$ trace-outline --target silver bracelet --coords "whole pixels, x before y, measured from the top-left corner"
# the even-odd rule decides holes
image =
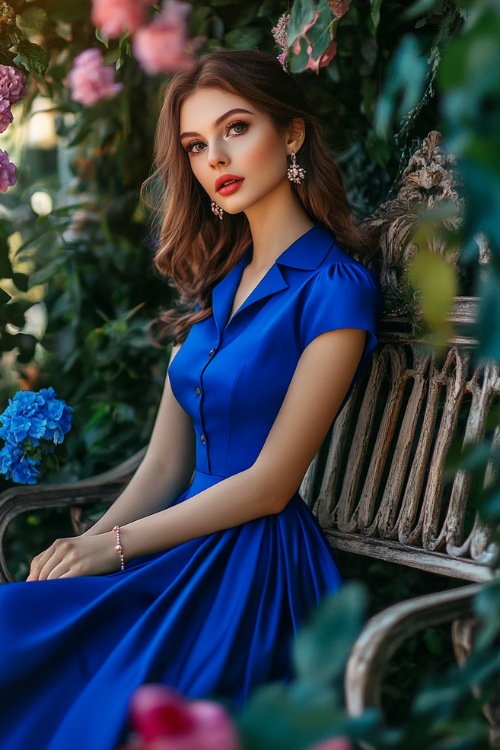
[[[125,565],[124,556],[124,552],[122,544],[121,545],[120,527],[116,525],[112,528],[116,535],[116,542],[115,549],[118,554],[120,558],[120,570],[124,570]]]

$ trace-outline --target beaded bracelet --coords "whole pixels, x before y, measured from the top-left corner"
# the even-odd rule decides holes
[[[120,570],[124,570],[125,565],[124,556],[124,552],[123,547],[121,543],[120,531],[120,527],[116,525],[112,528],[116,535],[116,542],[115,549],[118,554],[120,558]]]

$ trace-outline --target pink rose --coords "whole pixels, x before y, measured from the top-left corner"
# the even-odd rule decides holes
[[[133,45],[134,54],[144,70],[149,74],[170,73],[180,70],[190,70],[194,64],[192,43],[188,40],[186,19],[191,7],[189,4],[172,0],[167,0],[162,13],[149,25],[138,30],[134,36]]]
[[[133,33],[145,22],[145,6],[154,4],[155,0],[92,0],[92,11],[91,16],[93,24],[101,30],[104,35],[110,38],[117,38],[126,32]]]
[[[24,97],[25,91],[26,76],[19,70],[11,66],[0,65],[0,100],[6,100],[12,105],[16,103]]]
[[[316,744],[309,750],[354,750],[352,743],[348,739],[344,738],[336,738],[334,739],[330,739]]]
[[[15,184],[17,179],[17,170],[15,165],[9,161],[8,153],[0,149],[0,192],[5,192],[7,189]]]
[[[131,715],[132,723],[142,739],[138,746],[142,750],[241,750],[238,737],[229,715],[223,707],[210,701],[198,701],[188,702],[176,691],[161,685],[144,685],[133,694],[131,705]]]
[[[6,99],[0,99],[0,133],[3,133],[12,122],[13,120],[13,115],[12,115],[10,102]]]
[[[121,91],[122,85],[115,82],[113,66],[104,66],[102,52],[97,49],[88,49],[75,57],[72,68],[68,75],[68,81],[71,91],[71,95],[73,100],[88,106],[92,106],[103,100],[111,98]]]

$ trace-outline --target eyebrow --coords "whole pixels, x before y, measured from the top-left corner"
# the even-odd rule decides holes
[[[248,110],[241,108],[235,108],[228,111],[216,119],[214,125],[217,127],[227,118],[236,114],[243,113],[252,115],[256,114]],[[180,137],[181,140],[187,137],[199,136],[199,133],[191,131],[180,134],[182,135]]]

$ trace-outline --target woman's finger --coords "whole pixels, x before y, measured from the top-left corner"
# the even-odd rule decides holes
[[[54,553],[54,545],[51,545],[49,548],[38,555],[32,560],[30,567],[30,572],[26,580],[29,581],[39,580],[39,576],[42,569],[46,563],[52,556]]]

